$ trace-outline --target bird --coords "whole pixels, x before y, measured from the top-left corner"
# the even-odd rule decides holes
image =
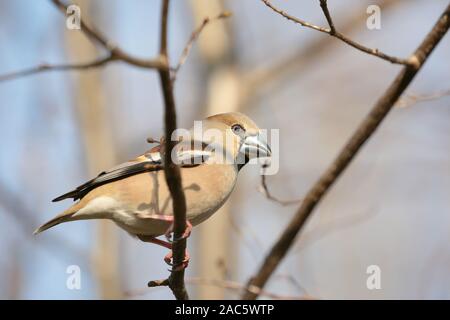
[[[171,249],[172,243],[157,238],[165,234],[169,241],[173,225],[172,199],[165,179],[164,168],[165,142],[163,138],[157,145],[134,159],[107,170],[73,190],[53,199],[53,202],[69,199],[76,201],[72,206],[36,229],[34,235],[60,224],[77,220],[100,219],[109,219],[130,234],[142,241],[156,244]],[[238,174],[243,167],[253,159],[270,157],[272,152],[257,125],[246,115],[236,112],[230,112],[210,116],[200,121],[196,121],[190,130],[184,130],[175,145],[171,154],[173,162],[180,166],[182,185],[185,194],[187,227],[183,237],[189,236],[192,228],[206,220],[226,202],[236,185]],[[170,251],[163,259],[171,265],[172,256]],[[185,268],[190,259],[187,255],[180,268]]]

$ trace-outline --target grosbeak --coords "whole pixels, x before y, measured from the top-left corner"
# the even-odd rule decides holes
[[[260,130],[252,120],[243,114],[234,112],[214,115],[203,120],[183,135],[176,144],[171,155],[166,154],[163,142],[136,158],[101,173],[93,179],[81,185],[74,190],[57,197],[52,201],[58,201],[71,198],[78,201],[66,210],[38,228],[34,233],[36,234],[64,222],[92,219],[110,219],[127,232],[143,241],[154,243],[171,249],[171,243],[156,238],[166,234],[173,223],[173,213],[170,193],[167,186],[164,174],[164,156],[170,156],[180,166],[182,185],[186,199],[187,235],[190,231],[191,226],[195,226],[206,220],[222,206],[230,195],[236,183],[238,174],[242,167],[252,159],[258,157],[269,157],[272,151],[260,134]],[[164,260],[170,262],[171,257],[169,253]]]

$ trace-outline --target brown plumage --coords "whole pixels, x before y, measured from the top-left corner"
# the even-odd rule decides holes
[[[34,233],[39,233],[60,223],[79,220],[94,219],[109,219],[131,234],[140,237],[155,237],[165,233],[173,221],[171,199],[164,176],[163,161],[164,154],[159,148],[153,149],[134,159],[102,173],[95,178],[54,200],[58,201],[68,198],[81,199],[68,209],[38,228]],[[204,221],[220,208],[228,198],[234,188],[239,170],[253,156],[256,149],[260,156],[270,156],[270,149],[267,144],[259,139],[259,129],[251,119],[241,113],[226,113],[209,117],[202,121],[202,131],[200,148],[192,149],[199,137],[194,134],[189,140],[183,139],[176,147],[176,153],[181,162],[182,185],[186,196],[187,218],[194,226]],[[208,136],[208,132],[220,132],[227,140],[222,140]],[[208,145],[222,146],[224,152],[208,149]],[[224,163],[222,157],[225,152],[233,161]],[[243,163],[238,163],[238,158],[245,159]]]

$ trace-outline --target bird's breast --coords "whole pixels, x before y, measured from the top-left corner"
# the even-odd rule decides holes
[[[119,205],[115,206],[109,217],[129,233],[146,235],[159,236],[166,232],[173,220],[172,199],[166,183],[163,170],[135,175],[106,185],[113,190],[108,191],[114,195]],[[181,172],[183,188],[186,200],[187,218],[193,225],[197,225],[207,219],[221,207],[230,195],[236,183],[237,171],[234,166],[222,164],[204,165],[182,169]]]

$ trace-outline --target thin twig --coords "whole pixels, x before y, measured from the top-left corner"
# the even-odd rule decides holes
[[[276,274],[275,273],[274,278],[284,279],[292,286],[299,291],[303,292],[304,297],[312,298],[313,297],[309,295],[306,290],[298,281],[292,274]]]
[[[172,81],[175,81],[177,74],[180,69],[184,64],[191,50],[194,43],[206,26],[210,23],[221,19],[231,17],[232,13],[228,11],[225,11],[216,16],[212,18],[206,17],[201,24],[201,25],[194,30],[185,46],[179,59],[178,63],[172,70]]]
[[[185,279],[187,284],[196,285],[204,285],[218,287],[234,291],[239,292],[246,288],[245,285],[236,281],[219,279],[210,279],[198,277],[191,277]],[[268,298],[279,300],[298,300],[311,299],[311,297],[306,294],[297,296],[291,295],[282,295],[274,293],[255,287],[252,287],[248,289],[251,293],[252,292]],[[141,289],[126,291],[125,295],[130,297],[147,294],[149,289],[143,288]],[[162,280],[149,281],[148,287],[152,287],[152,288],[164,286],[169,286],[167,278]],[[293,279],[289,279],[290,281]]]
[[[262,68],[260,66],[243,74],[243,78],[242,83],[243,87],[242,104],[247,110],[255,105],[255,101],[261,92],[264,95],[270,94],[270,92],[275,91],[283,84],[285,79],[289,80],[292,76],[297,75],[297,70],[302,70],[303,74],[306,68],[314,68],[317,61],[319,61],[322,55],[330,51],[330,47],[337,43],[334,41],[329,41],[329,37],[316,37],[306,46],[299,46],[296,49],[287,51],[287,56],[272,64]],[[346,17],[340,28],[341,32],[349,34],[353,32],[355,28],[365,22],[367,18],[365,11],[358,9],[355,13]],[[397,0],[378,0],[377,4],[383,12],[399,4]]]
[[[155,69],[160,69],[166,67],[160,57],[158,57],[151,59],[144,59],[132,56],[125,52],[111,41],[104,36],[98,31],[94,28],[90,26],[80,17],[80,25],[81,29],[90,39],[99,44],[107,50],[109,51],[114,60],[120,60],[132,65],[144,68]],[[68,5],[59,0],[50,0],[63,12],[61,13],[66,14]]]
[[[0,82],[15,79],[34,74],[50,71],[55,71],[78,70],[85,70],[102,66],[115,59],[111,55],[107,55],[109,56],[103,58],[97,59],[91,62],[82,63],[76,64],[58,64],[60,65],[43,64],[33,67],[13,72],[8,74],[0,75]]]
[[[182,239],[182,235],[186,229],[186,201],[184,192],[182,188],[181,175],[179,166],[173,163],[171,155],[175,142],[170,138],[177,127],[175,102],[173,91],[173,83],[170,75],[167,45],[169,4],[169,0],[164,0],[162,4],[161,19],[160,55],[166,67],[159,69],[160,80],[165,106],[164,118],[166,139],[165,146],[164,168],[165,178],[171,195],[174,218],[174,240],[172,244],[173,260],[174,266],[167,281],[168,285],[177,299],[185,300],[189,299],[188,295],[184,282],[184,269],[176,270],[175,266],[180,266],[185,259],[186,239]]]
[[[434,93],[422,94],[407,94],[396,103],[396,107],[404,108],[409,107],[417,103],[428,101],[436,100],[441,98],[443,97],[450,96],[450,89],[446,90],[440,91]]]
[[[165,66],[159,57],[151,59],[144,59],[132,56],[125,52],[111,41],[104,36],[98,31],[94,28],[90,26],[80,17],[80,25],[81,29],[90,39],[99,44],[107,50],[109,51],[114,60],[120,60],[128,63],[135,66],[152,69],[157,69],[164,68]],[[61,11],[64,14],[66,14],[68,5],[59,0],[51,0]]]
[[[43,64],[30,68],[3,75],[0,75],[0,82],[19,78],[25,76],[36,74],[46,71],[61,70],[83,70],[102,66],[114,61],[122,61],[131,65],[143,68],[152,69],[160,69],[166,67],[159,57],[151,59],[144,59],[130,55],[117,46],[115,45],[98,31],[91,27],[80,17],[80,26],[82,31],[90,40],[103,47],[109,54],[103,58],[98,58],[92,62],[76,64],[65,64],[59,65]],[[68,5],[59,0],[50,0],[64,15],[66,13]]]
[[[376,49],[369,48],[362,45],[340,33],[336,30],[334,26],[332,21],[331,16],[328,10],[326,1],[321,1],[321,6],[323,10],[329,24],[330,24],[330,28],[324,28],[310,23],[306,21],[293,16],[273,6],[269,0],[261,0],[264,4],[275,12],[279,14],[285,18],[302,26],[324,33],[328,34],[344,42],[358,50],[377,57],[395,64],[409,65],[411,63],[409,60],[395,57],[386,54]]]
[[[334,35],[336,32],[334,24],[332,20],[331,15],[329,12],[327,4],[327,0],[320,0],[320,5],[325,16],[327,20],[328,24],[330,28],[330,35]]]
[[[169,280],[167,279],[163,279],[161,280],[153,280],[148,282],[148,287],[154,287],[165,286],[169,286]]]
[[[255,286],[263,288],[292,245],[296,237],[305,224],[315,208],[334,183],[341,175],[354,158],[360,149],[376,130],[391,109],[422,67],[433,50],[447,32],[450,26],[450,4],[449,4],[434,26],[414,53],[410,58],[411,63],[404,67],[384,94],[380,98],[370,112],[362,122],[334,161],[311,188],[294,217],[287,227],[268,253],[262,265],[256,275],[248,281],[248,286]],[[243,299],[255,299],[259,295],[247,291],[243,295]]]
[[[115,47],[112,42],[107,39],[99,32],[92,27],[88,26],[84,20],[83,20],[80,15],[80,26],[82,31],[90,38],[108,50],[111,51],[115,49]],[[59,0],[49,0],[52,1],[55,6],[60,9],[61,12],[66,16],[68,5]]]
[[[300,203],[303,199],[285,200],[279,199],[279,198],[271,194],[268,187],[266,179],[266,175],[264,174],[265,170],[268,166],[269,165],[265,162],[262,166],[263,172],[261,175],[261,187],[260,189],[266,198],[279,204],[283,206],[286,206]]]

